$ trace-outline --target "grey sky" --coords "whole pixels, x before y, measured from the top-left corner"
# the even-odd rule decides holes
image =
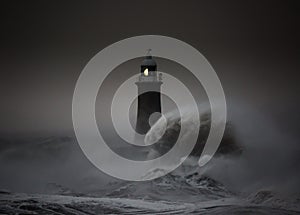
[[[210,62],[219,76],[228,100],[229,116],[234,115],[230,108],[236,102],[245,104],[269,117],[283,129],[294,134],[298,132],[299,108],[299,30],[299,7],[290,3],[275,1],[263,3],[259,1],[228,1],[224,2],[182,1],[106,1],[96,3],[76,2],[62,4],[62,2],[14,3],[3,5],[4,15],[2,31],[4,38],[2,42],[0,68],[1,73],[0,92],[1,99],[0,114],[0,131],[4,133],[35,132],[57,132],[72,131],[71,112],[71,100],[76,81],[81,71],[90,59],[99,51],[114,42],[132,36],[147,34],[158,34],[177,38],[190,44],[199,50]]]

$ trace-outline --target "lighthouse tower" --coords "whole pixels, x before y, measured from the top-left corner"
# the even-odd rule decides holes
[[[151,49],[149,49],[146,58],[142,61],[141,68],[141,72],[137,82],[136,83],[138,90],[138,103],[137,112],[136,131],[140,134],[145,134],[149,131],[150,127],[149,121],[150,117],[153,113],[157,113],[161,114],[161,96],[160,89],[162,82],[161,74],[157,75],[157,65],[155,61],[152,57],[150,53]]]

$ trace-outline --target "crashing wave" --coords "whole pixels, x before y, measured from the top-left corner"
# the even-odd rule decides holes
[[[196,114],[189,111],[188,107],[186,107],[180,116],[177,111],[170,112],[166,114],[162,117],[154,124],[146,135],[145,139],[146,145],[155,143],[149,155],[150,158],[155,158],[160,156],[164,154],[170,150],[174,145],[178,138],[179,145],[183,146],[191,141],[190,139],[193,134],[199,132],[198,138],[194,148],[191,155],[198,156],[200,155],[203,149],[207,139],[210,130],[211,124],[211,115],[209,110],[202,111],[200,114],[200,129],[198,130],[195,122],[196,118]],[[242,149],[235,139],[233,126],[229,123],[227,123],[223,138],[217,151],[217,155],[238,155],[241,153]],[[186,130],[182,131],[181,130],[183,123]],[[179,136],[180,131],[182,135]]]

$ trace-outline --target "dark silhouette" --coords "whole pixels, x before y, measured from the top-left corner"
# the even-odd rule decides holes
[[[147,55],[143,61],[141,65],[141,73],[138,80],[136,84],[138,88],[138,104],[137,111],[136,132],[142,134],[146,134],[151,127],[149,121],[151,114],[156,113],[161,113],[161,98],[160,87],[162,83],[161,79],[161,75],[158,76],[157,71],[157,65],[155,61],[152,57],[150,53],[151,49],[149,49]]]

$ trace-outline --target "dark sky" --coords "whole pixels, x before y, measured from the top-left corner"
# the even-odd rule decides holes
[[[267,116],[285,131],[297,135],[299,126],[300,58],[299,32],[300,22],[299,8],[294,1],[147,1],[73,1],[65,4],[60,1],[31,1],[2,3],[1,35],[0,86],[1,105],[0,110],[0,133],[51,132],[72,131],[71,110],[72,96],[76,81],[83,68],[95,54],[110,44],[129,37],[148,34],[155,34],[169,36],[185,41],[199,50],[211,63],[223,84],[229,107],[229,115],[234,115],[230,108],[236,103],[241,103]]]

